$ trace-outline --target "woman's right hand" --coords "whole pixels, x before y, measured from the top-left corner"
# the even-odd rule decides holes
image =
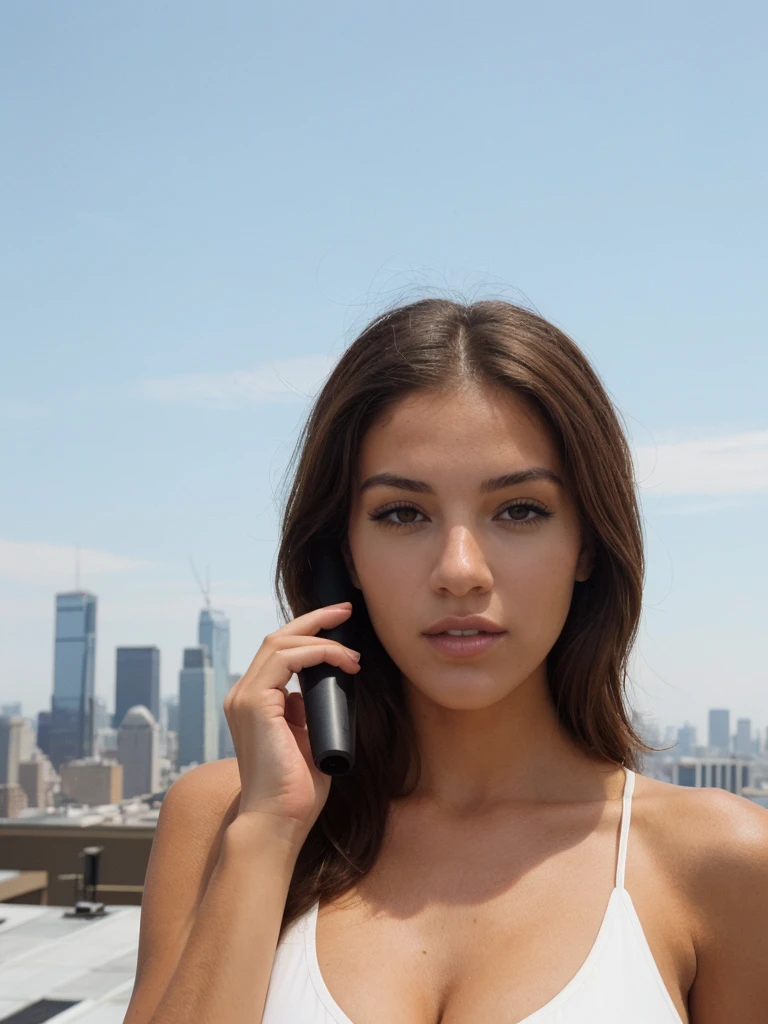
[[[227,694],[223,706],[235,747],[241,782],[239,815],[263,815],[283,835],[287,836],[300,847],[321,812],[330,791],[331,777],[317,769],[312,760],[302,692],[287,692],[286,687],[293,674],[311,666],[325,662],[349,674],[358,673],[360,666],[352,651],[340,643],[314,635],[321,629],[329,630],[344,621],[352,611],[351,602],[338,605],[324,606],[294,619],[266,637],[247,671]]]

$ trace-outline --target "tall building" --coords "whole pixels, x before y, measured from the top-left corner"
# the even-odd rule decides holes
[[[709,730],[708,745],[713,756],[727,756],[730,752],[730,711],[726,709],[709,709]]]
[[[172,695],[165,698],[163,702],[165,709],[165,726],[168,731],[172,731],[178,734],[179,728],[179,700],[177,695]]]
[[[215,692],[214,671],[210,663],[206,646],[186,648],[183,655],[183,667],[180,672],[179,683],[179,706],[178,761],[179,767],[195,763],[200,764],[218,759],[218,742],[219,734]]]
[[[19,783],[18,775],[20,762],[22,758],[22,730],[25,724],[23,719],[17,716],[1,715],[0,720],[0,785],[15,785]]]
[[[46,789],[46,767],[50,767],[50,763],[45,758],[41,758],[19,763],[19,784],[26,794],[28,807],[37,808],[43,808],[47,806]]]
[[[112,725],[114,729],[119,729],[125,715],[130,708],[140,705],[148,709],[157,723],[160,719],[160,650],[155,646],[150,647],[120,647],[116,649],[116,674],[115,713]]]
[[[37,721],[37,727],[36,742],[39,749],[48,756],[50,755],[50,748],[51,712],[46,710],[42,710],[38,712]]]
[[[106,703],[102,697],[96,696],[94,700],[94,719],[93,726],[95,735],[99,730],[111,727],[111,721],[113,716],[109,713],[107,708]]]
[[[56,608],[54,678],[50,740],[50,758],[57,771],[65,761],[91,756],[93,749],[93,709],[96,631],[96,596],[84,591],[56,594]]]
[[[36,742],[36,733],[33,721],[26,718],[22,718],[20,746],[20,761],[25,761],[33,759],[39,753]]]
[[[686,722],[683,727],[679,728],[677,732],[677,748],[675,752],[678,756],[691,756],[694,754],[696,745],[696,728],[691,723]]]
[[[124,716],[118,732],[117,754],[119,763],[123,766],[123,798],[148,795],[159,792],[159,726],[147,707],[138,705],[129,709]]]
[[[741,757],[747,756],[751,756],[753,752],[752,745],[752,724],[751,719],[745,718],[737,719],[734,747],[734,752]]]
[[[223,703],[230,686],[230,624],[224,613],[207,607],[200,612],[198,628],[198,644],[206,649],[214,674],[215,700],[217,712],[218,743],[219,757],[233,756],[234,750],[223,709]]]

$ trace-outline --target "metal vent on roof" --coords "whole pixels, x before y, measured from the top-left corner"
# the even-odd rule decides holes
[[[20,1010],[0,1019],[0,1024],[41,1024],[54,1018],[71,1007],[78,1004],[81,1000],[63,1000],[41,999]]]

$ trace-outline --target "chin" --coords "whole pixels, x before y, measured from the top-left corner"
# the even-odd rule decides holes
[[[506,682],[503,686],[498,681],[480,677],[473,680],[470,674],[462,673],[460,678],[457,672],[455,680],[447,679],[445,674],[441,680],[433,685],[418,685],[412,682],[409,685],[428,701],[447,710],[468,711],[478,711],[493,707],[506,698],[516,689],[518,684]]]

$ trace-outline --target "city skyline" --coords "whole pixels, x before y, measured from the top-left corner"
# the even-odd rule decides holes
[[[98,596],[84,589],[55,594],[55,655],[50,707],[24,714],[23,700],[0,703],[0,818],[46,820],[49,810],[80,803],[101,807],[157,795],[181,773],[197,765],[236,755],[222,706],[224,696],[238,676],[227,672],[230,642],[230,622],[223,610],[212,608],[208,587],[197,620],[198,645],[184,648],[176,693],[160,696],[159,687],[161,652],[157,646],[120,646],[115,649],[114,713],[110,715],[105,699],[93,693],[94,652],[98,647]],[[768,807],[768,724],[742,716],[738,708],[708,708],[706,737],[689,720],[675,727],[650,713],[630,708],[633,728],[652,751],[637,750],[639,772],[675,785],[723,788]]]
[[[217,757],[234,756],[234,749],[222,705],[224,696],[239,675],[229,672],[230,620],[222,609],[211,608],[209,591],[203,591],[205,605],[197,612],[197,646],[182,648],[176,688],[162,693],[159,684],[160,649],[155,645],[119,645],[114,650],[115,673],[109,701],[103,694],[91,692],[95,699],[95,716],[103,706],[112,720],[112,728],[119,729],[118,715],[137,705],[145,706],[159,724],[167,701],[181,698],[181,680],[200,650],[211,675],[212,698],[218,722]],[[687,716],[683,722],[675,723],[664,720],[654,709],[632,706],[630,710],[644,726],[652,724],[658,733],[651,741],[658,746],[668,746],[673,735],[676,755],[694,755],[694,749],[730,750],[748,753],[768,750],[768,723],[739,713],[739,709],[707,708],[706,742],[702,741],[704,730]],[[53,595],[55,608],[55,652],[74,641],[83,644],[82,627],[86,616],[90,624],[87,643],[89,671],[92,673],[94,648],[98,651],[96,628],[96,611],[98,595],[82,589]],[[55,658],[50,707],[27,708],[23,717],[35,722],[40,712],[51,717],[56,687],[57,670]],[[24,708],[24,700],[0,700],[0,708]],[[71,622],[74,613],[77,626],[74,631]],[[98,722],[94,722],[91,729],[94,736]],[[289,685],[293,688],[297,685],[295,677]],[[146,701],[138,698],[146,692]],[[67,625],[61,623],[68,614]]]

